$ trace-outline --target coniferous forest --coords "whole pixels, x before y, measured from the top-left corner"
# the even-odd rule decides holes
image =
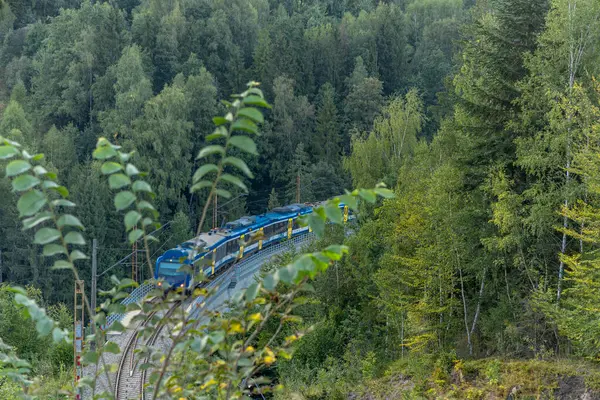
[[[259,395],[275,399],[600,398],[600,97],[600,1],[589,0],[0,0],[0,137],[8,148],[17,142],[31,154],[42,153],[45,171],[67,189],[86,242],[76,243],[89,256],[96,238],[99,272],[110,268],[132,252],[131,225],[123,216],[101,150],[113,145],[130,154],[152,192],[160,244],[146,245],[148,260],[216,225],[292,203],[327,200],[356,188],[362,189],[351,235],[327,224],[320,246],[344,242],[348,252],[311,277],[311,290],[302,293],[289,327],[269,321],[247,341],[263,349],[261,372],[278,389]],[[0,344],[30,364],[31,384],[12,380],[9,360],[0,357],[0,398],[14,399],[23,387],[39,388],[38,398],[66,398],[59,388],[72,382],[73,344],[40,337],[33,306],[14,300],[14,285],[26,288],[17,294],[34,300],[67,336],[72,329],[73,275],[55,265],[35,230],[23,229],[22,193],[39,183],[18,189],[11,177],[19,174],[2,162],[0,172]],[[205,173],[200,155],[219,156],[210,144],[238,105],[224,102],[253,82],[241,101],[261,89],[260,116],[247,117],[260,124],[260,135],[226,151],[252,173],[229,178],[229,194],[210,206],[217,183],[210,192],[192,187]],[[130,261],[100,275],[99,288],[105,291],[132,275]],[[296,254],[288,254],[263,267],[263,275],[293,261]],[[80,260],[77,271],[89,291],[90,262]],[[296,295],[294,283],[281,280],[272,293]],[[279,334],[286,337],[283,355],[270,353]],[[238,398],[228,389],[204,398]],[[189,398],[173,391],[154,398]],[[137,279],[151,278],[146,267]],[[188,375],[172,370],[172,378]],[[381,183],[394,192],[380,191]]]

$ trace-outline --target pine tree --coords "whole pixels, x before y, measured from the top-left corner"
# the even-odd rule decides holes
[[[334,166],[339,164],[340,160],[342,144],[343,143],[341,135],[337,108],[335,102],[335,91],[332,85],[328,83],[320,89],[320,106],[318,107],[316,121],[316,137],[312,144],[313,148],[313,153],[319,160],[323,160]]]
[[[364,59],[359,55],[355,60],[355,64],[354,69],[350,76],[346,80],[346,84],[349,92],[354,87],[360,85],[365,79],[369,77],[368,72],[364,64]]]
[[[268,205],[268,210],[271,210],[277,207],[280,207],[281,205],[277,194],[274,187],[272,189],[269,196]]]
[[[25,141],[26,143],[30,143],[34,140],[33,135],[33,129],[31,124],[28,120],[24,110],[18,102],[11,100],[2,115],[2,119],[0,121],[0,135],[15,140]]]
[[[315,200],[312,188],[312,180],[310,159],[308,154],[306,153],[304,143],[300,142],[296,147],[293,157],[288,164],[286,176],[287,180],[286,191],[286,195],[287,203],[295,203],[297,199],[297,182],[300,182],[299,192],[300,198],[300,202],[306,202]]]
[[[115,82],[113,86],[115,95],[115,104],[113,108],[101,113],[99,117],[104,133],[108,137],[113,137],[116,135],[123,139],[127,139],[131,137],[131,131],[134,121],[141,115],[144,104],[152,95],[152,84],[145,71],[142,60],[141,52],[138,46],[134,45],[124,49],[121,57],[117,63],[111,67],[111,72],[115,78]]]
[[[176,73],[179,68],[179,53],[180,39],[182,39],[182,30],[185,25],[185,19],[182,14],[180,9],[179,2],[175,1],[172,11],[161,19],[160,27],[156,37],[155,62],[156,67],[155,88],[161,90],[165,84],[169,83]]]
[[[258,41],[253,54],[254,73],[258,81],[267,89],[267,93],[270,93],[270,89],[273,84],[273,75],[272,77],[273,70],[272,66],[273,58],[272,47],[270,35],[268,30],[264,29],[259,32]]]

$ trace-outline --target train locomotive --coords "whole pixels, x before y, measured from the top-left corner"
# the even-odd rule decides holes
[[[269,246],[300,235],[306,234],[309,228],[298,224],[298,218],[311,213],[318,204],[293,204],[272,209],[267,213],[255,216],[245,216],[237,220],[227,223],[221,228],[213,229],[179,245],[175,248],[168,250],[156,260],[154,277],[160,286],[164,285],[166,289],[189,289],[192,282],[192,276],[198,274],[202,267],[205,277],[211,278],[223,271],[237,260],[245,258]],[[340,203],[339,207],[343,211],[344,221],[349,219],[350,212],[346,204]],[[253,242],[247,243],[251,235],[256,235],[259,239]],[[199,253],[196,249],[202,249]]]

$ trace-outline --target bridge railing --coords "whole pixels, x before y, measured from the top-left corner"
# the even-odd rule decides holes
[[[257,253],[241,261],[228,270],[223,276],[211,282],[207,287],[211,288],[229,280],[230,283],[237,282],[257,272],[262,265],[271,260],[273,256],[295,249],[296,250],[314,240],[315,234],[307,233],[300,235],[288,240],[272,245]],[[200,308],[200,304],[204,301],[204,297],[197,297],[193,302],[188,309],[191,314],[192,319],[197,318]]]

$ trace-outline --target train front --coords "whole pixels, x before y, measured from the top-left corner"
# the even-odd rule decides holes
[[[180,288],[186,288],[190,285],[191,276],[190,272],[192,263],[190,255],[193,251],[193,245],[185,246],[189,243],[185,243],[176,248],[168,250],[161,256],[157,258],[155,269],[155,279],[159,281],[158,286],[166,286],[176,290]]]

